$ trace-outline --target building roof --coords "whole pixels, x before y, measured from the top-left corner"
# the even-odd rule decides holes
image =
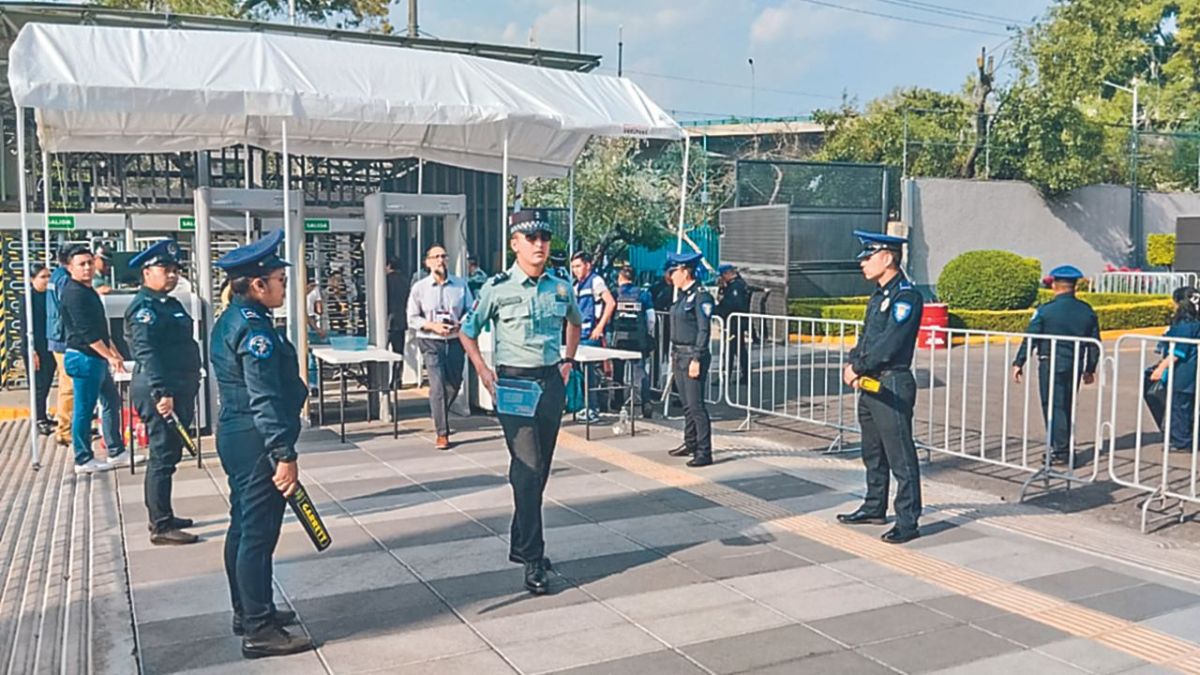
[[[691,138],[735,137],[800,134],[824,134],[825,128],[821,124],[814,122],[809,117],[784,117],[780,118],[731,118],[707,121],[681,122],[681,126]]]

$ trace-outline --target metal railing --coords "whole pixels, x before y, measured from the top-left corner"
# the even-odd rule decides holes
[[[669,404],[669,395],[672,384],[670,332],[669,327],[669,312],[656,312],[656,319],[653,337],[654,350],[649,359],[648,368],[648,376],[654,389],[662,393],[663,413],[666,417]],[[706,403],[717,404],[724,400],[725,381],[724,372],[722,368],[725,358],[726,339],[725,322],[719,317],[713,316],[711,320],[710,341],[710,349],[711,359],[706,384]]]
[[[1196,365],[1200,340],[1136,335],[1130,334],[1117,339],[1111,361],[1112,381],[1111,419],[1114,428],[1125,433],[1113,434],[1109,444],[1109,478],[1118,484],[1150,493],[1141,503],[1141,529],[1145,533],[1152,510],[1156,515],[1155,522],[1166,519],[1184,519],[1183,502],[1200,503],[1200,450],[1198,428],[1200,424],[1200,397],[1196,396],[1197,382]],[[1177,357],[1161,369],[1157,381],[1151,377],[1163,354]],[[1147,417],[1155,421],[1154,428],[1150,427]],[[1176,504],[1168,509],[1168,500]]]
[[[1105,376],[1103,367],[1103,344],[1093,339],[932,327],[933,336],[940,337],[949,348],[935,349],[933,339],[914,358],[918,388],[913,427],[917,447],[933,452],[1030,473],[1019,492],[1022,502],[1029,487],[1040,478],[1048,490],[1052,479],[1066,482],[1093,482],[1098,475],[1105,433],[1110,427],[1104,415]],[[1013,363],[1023,347],[1027,357],[1020,378],[1016,377]]]
[[[1090,291],[1101,293],[1122,293],[1168,295],[1181,287],[1197,285],[1197,274],[1181,272],[1105,272],[1097,275],[1091,279]]]

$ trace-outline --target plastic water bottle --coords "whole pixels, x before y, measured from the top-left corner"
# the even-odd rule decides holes
[[[628,433],[629,421],[628,408],[622,407],[617,424],[613,426],[614,435],[623,435]]]

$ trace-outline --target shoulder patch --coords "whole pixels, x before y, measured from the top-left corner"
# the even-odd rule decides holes
[[[248,352],[254,357],[258,359],[267,359],[272,355],[274,348],[274,343],[272,339],[264,333],[256,332],[249,335],[246,343]]]
[[[492,277],[491,281],[491,285],[495,286],[500,284],[508,280],[510,276],[508,272],[502,272]]]
[[[153,325],[157,319],[155,312],[149,308],[144,307],[138,310],[133,317],[134,322],[146,325]]]
[[[558,283],[556,286],[556,293],[557,297],[565,299],[565,298],[569,297],[569,290],[567,284],[563,283]]]
[[[713,309],[713,304],[710,302],[701,302],[701,310],[705,316],[705,318],[711,318]]]
[[[250,308],[242,308],[241,313],[242,317],[248,320],[253,320],[262,318],[260,314],[254,310]]]
[[[911,316],[913,307],[911,303],[905,302],[896,302],[893,307],[892,314],[894,320],[898,323],[903,323]]]

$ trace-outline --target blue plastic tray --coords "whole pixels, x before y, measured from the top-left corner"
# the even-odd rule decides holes
[[[505,378],[500,378],[496,384],[496,412],[504,414],[531,418],[535,415],[538,403],[543,391],[541,385],[534,381]]]

